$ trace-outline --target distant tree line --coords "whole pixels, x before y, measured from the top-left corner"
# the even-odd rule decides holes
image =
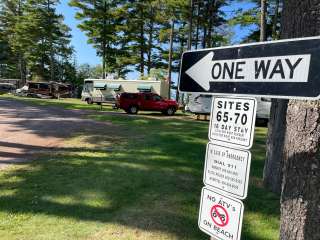
[[[189,1],[183,0],[138,0],[134,1],[130,0],[71,0],[69,4],[77,9],[76,18],[81,21],[79,28],[86,33],[88,39],[88,43],[93,45],[97,51],[97,55],[101,56],[103,72],[113,72],[120,76],[124,76],[129,72],[135,70],[139,72],[141,77],[150,74],[151,69],[156,68],[168,69],[169,59],[169,53],[172,53],[172,70],[177,71],[181,54],[187,48],[188,42],[189,27],[191,18],[196,19],[192,29],[192,44],[197,47],[218,46],[227,42],[229,35],[223,31],[223,26],[226,22],[225,18],[220,9],[226,4],[226,1],[205,0],[196,2],[191,7]]]
[[[104,77],[105,72],[114,73],[120,77],[125,77],[130,71],[139,71],[141,79],[152,74],[152,69],[161,69],[166,71],[171,78],[171,72],[178,72],[181,53],[187,49],[196,49],[220,46],[229,44],[232,36],[232,26],[237,25],[254,29],[243,41],[254,41],[258,40],[260,16],[259,7],[260,1],[254,0],[241,1],[257,3],[253,8],[245,11],[239,9],[232,14],[225,13],[223,8],[232,2],[225,0],[70,0],[68,4],[77,10],[75,17],[81,23],[77,26],[87,35],[88,43],[94,46],[97,55],[101,57],[101,66],[91,67],[87,65],[77,66],[75,58],[75,53],[70,43],[71,39],[70,29],[64,22],[64,17],[55,11],[60,0],[1,0],[0,5],[0,77],[20,78],[24,80],[52,80],[69,82],[80,84],[84,77]],[[279,22],[275,16],[279,11],[279,5],[277,0],[268,1],[267,13],[267,36],[277,36],[279,32]]]
[[[2,75],[12,78],[19,78],[23,80],[29,79],[50,80],[72,81],[75,75],[75,68],[73,60],[73,49],[70,44],[71,36],[69,27],[63,23],[64,17],[56,13],[56,6],[59,0],[2,0],[0,6],[0,62],[2,71],[6,71]]]

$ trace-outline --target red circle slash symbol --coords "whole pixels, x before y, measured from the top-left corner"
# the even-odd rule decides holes
[[[211,209],[211,210],[210,214],[212,219],[215,224],[221,227],[223,227],[227,225],[229,221],[229,217],[227,212],[225,208],[219,205],[214,205]]]

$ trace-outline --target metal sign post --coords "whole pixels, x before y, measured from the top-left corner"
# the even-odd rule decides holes
[[[220,240],[240,240],[241,234],[243,211],[243,202],[234,198],[243,199],[247,198],[247,194],[251,157],[251,153],[245,149],[251,148],[253,140],[256,111],[257,104],[255,98],[231,97],[214,97],[212,104],[210,124],[208,137],[210,141],[207,146],[203,179],[205,186],[202,191],[199,215],[199,228],[210,236]]]

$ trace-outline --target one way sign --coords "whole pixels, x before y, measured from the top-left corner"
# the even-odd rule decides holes
[[[268,96],[278,98],[301,98],[318,99],[320,96],[320,37],[306,38],[249,44],[228,47],[224,47],[185,52],[182,57],[182,62],[180,71],[179,88],[180,92],[189,92],[224,95],[224,94]]]

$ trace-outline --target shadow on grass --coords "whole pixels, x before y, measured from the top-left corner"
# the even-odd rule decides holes
[[[9,213],[31,213],[37,215],[49,215],[88,221],[97,221],[105,223],[117,223],[146,230],[156,230],[175,234],[182,239],[203,239],[207,237],[199,231],[197,225],[197,218],[200,192],[203,185],[202,178],[205,148],[207,141],[208,123],[164,118],[163,120],[147,118],[143,116],[136,117],[98,114],[87,117],[113,124],[101,131],[99,135],[105,135],[104,145],[95,148],[79,147],[71,147],[51,149],[45,154],[25,167],[19,167],[0,175],[0,210]],[[248,211],[258,213],[267,218],[277,217],[279,213],[274,209],[277,205],[277,200],[255,183],[250,186],[249,197],[246,202]],[[253,152],[253,158],[251,175],[261,181],[264,154],[265,130],[259,128],[256,132],[256,143]],[[85,135],[85,141],[89,144],[97,144],[97,133],[82,132],[77,135]],[[260,239],[252,236],[249,228],[244,230],[243,239]],[[23,128],[36,131],[36,125],[18,122]],[[112,142],[115,136],[122,139],[118,142]],[[109,130],[114,126],[118,127],[118,131]],[[22,148],[28,148],[28,144],[25,144]]]
[[[65,153],[56,153],[49,157],[41,157],[37,160],[30,163],[28,168],[19,168],[2,175],[0,188],[3,195],[0,199],[0,210],[10,213],[26,213],[51,215],[82,220],[117,223],[146,230],[156,230],[173,233],[183,238],[198,239],[204,236],[197,229],[196,216],[191,213],[196,212],[198,204],[198,192],[201,187],[200,168],[200,162],[194,163],[187,157],[181,155],[173,157],[168,149],[166,153],[158,149],[146,149],[142,147],[140,149],[130,150],[106,154],[103,150],[79,149],[74,148],[64,149]],[[13,189],[15,193],[5,194]],[[195,171],[194,165],[198,165]]]

